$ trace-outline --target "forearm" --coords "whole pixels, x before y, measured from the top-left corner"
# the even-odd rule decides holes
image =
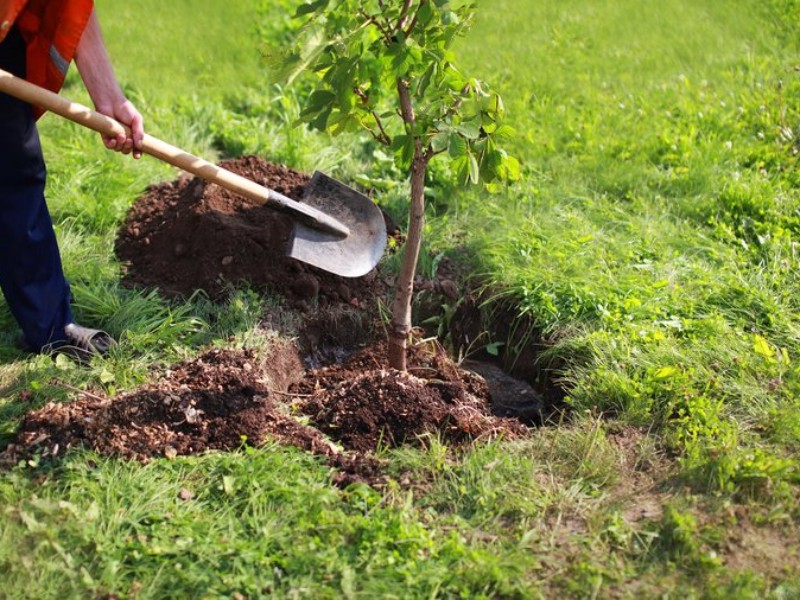
[[[75,62],[82,79],[97,110],[106,114],[113,112],[114,108],[125,102],[125,97],[118,83],[104,43],[96,12],[93,10],[76,52]]]
[[[121,134],[115,137],[103,136],[104,142],[108,148],[128,154],[132,152],[135,158],[140,158],[144,133],[142,116],[124,95],[117,80],[105,46],[96,12],[93,10],[77,49],[75,60],[77,67],[97,111],[115,119],[130,128],[130,136]]]

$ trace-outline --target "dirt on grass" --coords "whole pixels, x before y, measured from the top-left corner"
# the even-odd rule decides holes
[[[519,396],[520,388],[495,374],[485,377],[457,366],[434,340],[411,346],[407,373],[388,368],[384,343],[375,341],[370,310],[386,295],[388,282],[376,271],[357,279],[342,279],[284,256],[293,223],[284,215],[253,205],[218,186],[185,176],[174,181],[153,186],[132,206],[117,241],[117,253],[124,266],[123,279],[127,285],[156,288],[168,296],[189,297],[200,289],[214,299],[223,296],[231,284],[242,283],[281,296],[304,315],[298,342],[275,342],[268,349],[248,350],[216,349],[153,374],[144,386],[112,397],[87,391],[71,403],[51,403],[26,415],[12,444],[2,453],[5,463],[36,454],[55,459],[74,447],[85,447],[102,454],[140,461],[260,445],[271,440],[319,455],[334,469],[334,478],[340,485],[360,480],[378,486],[386,477],[375,453],[379,448],[422,443],[431,435],[450,445],[465,445],[480,439],[524,436],[528,430],[499,397],[497,390],[510,390],[509,395]],[[250,156],[221,163],[224,168],[299,200],[309,179],[301,173]],[[427,287],[453,296],[454,282],[448,279]],[[394,234],[394,227],[387,218],[387,231]]]
[[[374,344],[356,353],[344,362],[312,371],[292,388],[306,397],[300,408],[320,430],[349,450],[360,452],[371,452],[382,446],[392,448],[405,443],[418,444],[425,434],[437,436],[448,445],[461,445],[475,440],[496,437],[517,437],[525,434],[527,428],[516,419],[494,416],[486,380],[475,373],[458,367],[434,341],[410,347],[408,372],[400,372],[389,368],[385,363],[386,349],[383,343]]]
[[[384,349],[379,345],[365,348],[343,363],[305,372],[296,345],[278,342],[262,357],[253,350],[215,349],[156,374],[150,383],[113,397],[84,393],[71,403],[51,403],[29,413],[22,422],[13,443],[3,452],[3,462],[13,463],[36,454],[46,459],[56,458],[78,446],[106,455],[146,462],[153,458],[201,454],[210,450],[236,450],[245,445],[257,446],[271,440],[319,455],[335,470],[334,481],[343,485],[359,481],[379,486],[385,479],[381,463],[374,454],[379,447],[424,443],[426,433],[438,436],[445,442],[457,446],[482,438],[523,436],[528,429],[516,420],[492,416],[483,378],[455,366],[440,350],[415,348],[409,373],[394,372],[383,364]]]

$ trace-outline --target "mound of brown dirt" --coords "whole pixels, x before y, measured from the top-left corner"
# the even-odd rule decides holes
[[[358,481],[380,483],[384,478],[379,462],[371,454],[379,445],[396,446],[405,443],[418,443],[427,432],[439,436],[447,443],[460,444],[495,435],[510,437],[524,434],[526,428],[517,421],[491,416],[485,382],[478,376],[459,369],[437,349],[415,348],[412,373],[400,373],[381,365],[385,350],[379,346],[367,347],[345,363],[304,374],[295,347],[277,344],[267,356],[257,357],[253,351],[213,350],[197,358],[177,364],[152,382],[113,398],[84,394],[72,403],[52,403],[30,412],[22,422],[14,442],[3,452],[3,462],[12,463],[37,453],[46,458],[57,458],[73,447],[86,447],[102,454],[144,461],[154,458],[197,454],[210,450],[234,450],[245,444],[257,446],[270,439],[326,457],[328,464],[337,469],[336,481],[343,484]],[[291,416],[298,406],[312,418],[312,425],[304,425]],[[349,453],[339,451],[328,439],[337,440]]]
[[[50,403],[28,414],[21,424],[15,440],[0,456],[0,463],[14,464],[23,458],[37,454],[46,459],[57,458],[73,447],[89,448],[101,454],[146,462],[152,458],[199,454],[209,450],[235,450],[245,445],[258,446],[269,439],[325,457],[328,464],[336,469],[334,480],[339,486],[359,481],[375,485],[385,481],[380,462],[371,457],[358,455],[347,456],[338,451],[319,430],[303,425],[289,415],[289,408],[278,389],[285,389],[291,380],[302,376],[302,367],[296,351],[291,346],[276,346],[268,356],[257,359],[252,351],[213,350],[193,360],[181,363],[168,370],[158,379],[135,390],[112,398],[86,394],[69,403]]]
[[[213,298],[220,298],[230,284],[245,282],[254,288],[280,294],[297,306],[317,299],[320,304],[349,303],[358,306],[383,291],[382,284],[375,271],[361,278],[351,279],[336,276],[284,256],[292,229],[290,217],[263,206],[255,206],[247,200],[215,184],[186,176],[173,181],[150,186],[131,208],[116,240],[116,253],[123,265],[123,284],[157,288],[165,295],[189,297],[197,290],[204,290]],[[273,165],[253,155],[221,162],[220,166],[296,200],[300,200],[310,177],[281,165]]]
[[[37,446],[45,456],[56,456],[75,445],[85,446],[101,453],[145,461],[152,457],[194,454],[211,449],[229,449],[239,447],[245,442],[257,445],[269,436],[316,453],[329,452],[330,446],[317,431],[303,426],[279,411],[272,386],[275,380],[267,369],[278,353],[274,353],[263,361],[257,361],[252,351],[213,350],[194,360],[181,363],[166,371],[158,380],[116,397],[84,396],[72,403],[62,404],[51,403],[27,416],[20,428],[16,444],[22,447]],[[292,370],[298,375],[303,372],[297,356],[293,366],[284,351],[279,361],[284,364],[280,377]]]
[[[293,388],[311,395],[301,408],[319,429],[348,449],[361,452],[375,451],[379,446],[395,447],[405,443],[417,444],[425,433],[436,435],[446,443],[456,445],[493,436],[514,437],[525,433],[526,429],[518,420],[492,416],[487,385],[482,377],[457,367],[437,344],[412,347],[409,370],[406,374],[384,366],[385,348],[381,345],[366,348],[343,363],[314,371]]]

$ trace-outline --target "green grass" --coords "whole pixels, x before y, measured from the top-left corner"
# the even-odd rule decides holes
[[[800,8],[795,0],[703,1],[483,0],[475,29],[457,48],[465,70],[500,89],[517,134],[511,146],[524,165],[524,180],[500,195],[449,189],[440,165],[430,183],[432,202],[426,271],[440,252],[469,257],[477,280],[493,291],[484,304],[487,320],[511,303],[517,314],[518,339],[500,340],[510,363],[520,338],[547,346],[537,363],[547,378],[568,384],[570,415],[521,442],[495,442],[457,454],[432,438],[425,449],[384,452],[393,480],[386,490],[333,487],[328,469],[303,452],[277,447],[138,465],[73,451],[58,465],[22,464],[0,472],[0,598],[172,597],[587,597],[790,598],[800,595],[797,450],[800,446],[798,203]],[[404,189],[388,160],[362,139],[326,137],[293,127],[302,90],[276,87],[257,50],[263,41],[280,46],[294,3],[283,0],[212,2],[112,2],[98,4],[106,39],[122,84],[144,112],[150,133],[212,160],[251,152],[308,171],[316,167],[375,187],[378,201],[401,217]],[[148,184],[175,177],[173,169],[148,158],[137,162],[106,152],[93,134],[48,115],[40,125],[50,174],[48,194],[79,319],[106,327],[124,342],[118,351],[86,368],[21,354],[12,347],[17,328],[4,305],[0,310],[0,444],[6,444],[27,408],[74,398],[76,389],[125,390],[147,379],[150,368],[195,355],[208,345],[269,345],[259,326],[264,311],[291,320],[273,300],[242,289],[218,306],[200,295],[182,304],[121,288],[112,243],[127,209]],[[73,72],[63,94],[87,104],[87,97]]]
[[[327,471],[307,454],[270,446],[261,451],[157,463],[142,468],[114,461],[89,462],[87,456],[76,455],[34,484],[17,471],[2,489],[4,504],[15,507],[5,519],[13,524],[3,531],[4,564],[10,568],[5,590],[23,589],[25,597],[83,597],[104,591],[147,597],[228,597],[237,592],[252,598],[270,594],[327,597],[406,592],[426,597],[438,587],[455,591],[511,591],[520,586],[508,577],[521,571],[520,557],[505,551],[497,555],[469,544],[468,540],[424,525],[418,510],[400,499],[389,502],[367,487],[354,487],[344,494],[330,487]],[[55,524],[59,535],[51,536]]]
[[[797,45],[787,42],[785,26],[796,23],[792,2],[690,3],[675,1],[644,7],[626,3],[494,3],[462,50],[469,67],[489,78],[496,63],[508,65],[494,77],[507,98],[518,131],[517,152],[524,156],[528,178],[506,197],[488,202],[477,195],[459,203],[462,228],[483,233],[470,239],[487,280],[517,302],[521,322],[540,338],[553,340],[547,357],[571,386],[570,402],[576,407],[602,410],[639,425],[655,423],[691,468],[701,488],[734,492],[753,477],[793,485],[799,475],[782,447],[760,431],[776,409],[784,419],[796,421],[798,320],[796,267],[798,115]],[[486,47],[498,49],[486,66]],[[516,35],[520,21],[532,26]]]

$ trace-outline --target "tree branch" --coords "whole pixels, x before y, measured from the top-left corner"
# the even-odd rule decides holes
[[[405,30],[406,37],[409,37],[412,33],[417,24],[420,10],[423,5],[427,4],[428,0],[420,0],[420,3],[415,12],[411,22]]]
[[[367,125],[363,125],[364,129],[366,129],[373,138],[381,145],[388,146],[388,145],[380,133],[375,131]]]
[[[370,113],[374,119],[377,126],[378,126],[380,133],[377,133],[369,127],[365,125],[365,127],[378,142],[385,145],[391,145],[391,139],[384,127],[381,119],[375,110],[371,110]],[[369,105],[369,97],[360,87],[356,86],[353,90],[354,93],[361,101],[365,105]]]
[[[373,110],[372,115],[380,131],[380,138],[376,136],[377,140],[387,146],[391,145],[391,138],[387,133],[384,127],[381,119],[379,115]]]
[[[365,19],[366,23],[374,25],[380,32],[387,43],[392,43],[392,35],[390,31],[380,23],[376,17],[372,16],[365,12],[366,11],[361,10],[360,12],[361,16]]]
[[[361,100],[363,104],[368,104],[369,102],[369,98],[367,94],[358,86],[353,87],[353,93]]]
[[[432,147],[428,146],[424,153],[424,156],[426,160],[426,162],[428,162],[434,157],[445,152],[447,150],[444,150],[434,151]]]
[[[396,30],[400,31],[404,31],[407,25],[408,14],[413,0],[404,0],[400,15],[398,21]]]

